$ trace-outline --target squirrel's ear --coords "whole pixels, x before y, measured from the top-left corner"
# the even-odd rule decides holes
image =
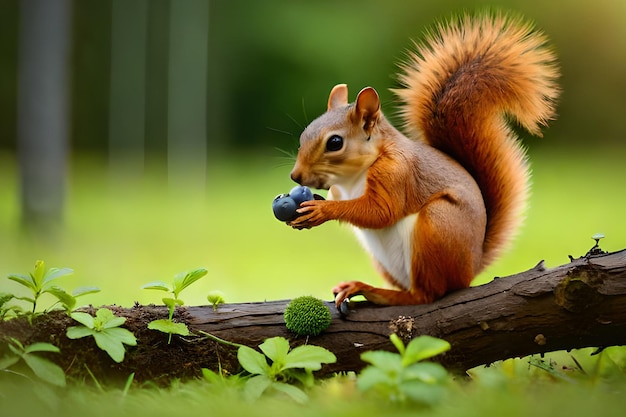
[[[348,89],[346,84],[338,84],[331,90],[328,101],[328,106],[327,110],[332,110],[330,109],[346,106],[348,103]]]
[[[356,100],[355,112],[355,116],[361,120],[362,122],[363,129],[369,134],[373,128],[379,117],[380,113],[380,100],[378,94],[374,88],[370,87],[367,87],[362,90],[359,93]]]

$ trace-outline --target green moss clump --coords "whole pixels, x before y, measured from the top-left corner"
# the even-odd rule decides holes
[[[331,322],[331,313],[329,309],[322,300],[311,296],[302,296],[294,299],[287,305],[284,314],[284,319],[287,329],[300,336],[315,336],[327,329]]]

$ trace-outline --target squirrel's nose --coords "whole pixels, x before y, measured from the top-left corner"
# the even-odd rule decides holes
[[[295,182],[301,185],[302,185],[301,180],[302,182],[302,172],[300,168],[299,169],[299,164],[296,162],[290,174],[291,179]]]
[[[293,170],[290,175],[291,179],[295,182],[299,184],[301,184],[302,178],[301,174],[294,170]]]

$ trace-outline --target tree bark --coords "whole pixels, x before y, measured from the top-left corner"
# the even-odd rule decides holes
[[[232,374],[240,371],[236,356],[236,348],[202,337],[202,331],[225,340],[254,347],[269,337],[282,336],[292,340],[292,346],[308,343],[325,347],[337,355],[337,362],[324,367],[318,374],[327,375],[342,371],[358,371],[364,366],[359,354],[369,350],[393,350],[388,336],[395,332],[406,341],[425,333],[451,342],[452,350],[434,359],[451,369],[460,371],[503,359],[553,351],[587,347],[603,347],[626,344],[626,250],[608,254],[595,249],[585,256],[553,269],[546,269],[541,263],[531,270],[504,278],[498,278],[487,284],[455,292],[429,305],[380,307],[366,302],[351,303],[349,315],[342,317],[331,303],[327,303],[332,313],[331,326],[317,337],[296,337],[286,330],[283,320],[283,313],[288,301],[220,305],[215,312],[211,306],[179,308],[174,317],[176,321],[185,322],[197,336],[181,338],[176,336],[168,346],[166,334],[146,329],[149,321],[167,316],[167,309],[161,306],[109,307],[118,315],[127,317],[126,327],[136,334],[138,341],[137,347],[128,348],[125,360],[120,365],[113,362],[88,339],[70,340],[65,337],[65,327],[75,324],[62,312],[37,317],[30,328],[19,328],[19,322],[27,324],[27,320],[10,320],[0,323],[0,335],[17,337],[25,343],[51,341],[61,348],[61,356],[52,358],[61,364],[68,373],[80,373],[85,366],[98,377],[114,374],[124,378],[134,371],[136,380],[163,381],[200,375],[200,368],[221,369]]]

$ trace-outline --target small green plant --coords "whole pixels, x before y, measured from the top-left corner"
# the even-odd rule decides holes
[[[53,284],[53,281],[61,277],[73,274],[73,270],[69,268],[52,268],[46,269],[44,261],[38,260],[35,264],[34,270],[27,275],[15,274],[8,275],[8,279],[16,282],[29,289],[33,296],[15,297],[15,299],[26,301],[32,304],[32,313],[35,314],[37,307],[37,303],[41,295],[48,293],[54,296],[57,300],[53,305],[60,303],[68,313],[74,309],[76,304],[76,298],[84,295],[94,293],[101,290],[96,287],[81,287],[76,289],[70,294],[63,289]]]
[[[11,305],[8,303],[16,297],[12,294],[8,293],[0,293],[0,320],[4,319],[11,314],[16,315],[20,315],[23,311],[21,307],[16,305]]]
[[[264,341],[259,347],[262,353],[246,346],[239,346],[237,357],[242,367],[252,375],[245,383],[244,394],[247,398],[253,400],[259,398],[264,392],[273,391],[282,392],[298,402],[304,402],[308,398],[305,392],[297,386],[291,384],[298,382],[305,387],[311,387],[314,382],[313,371],[321,369],[322,364],[337,362],[334,354],[326,349],[318,346],[304,345],[290,350],[289,342],[284,337],[274,337]]]
[[[61,367],[47,359],[38,355],[38,353],[45,352],[50,352],[59,353],[60,351],[57,347],[49,343],[34,343],[25,347],[18,339],[11,338],[8,345],[10,352],[0,359],[0,370],[7,372],[19,373],[8,369],[22,360],[31,371],[39,378],[51,384],[58,386],[66,386],[66,381],[65,375]]]
[[[438,402],[442,397],[449,379],[448,374],[444,367],[437,363],[424,361],[445,352],[450,349],[450,344],[446,341],[429,336],[420,336],[414,339],[405,347],[402,341],[396,334],[391,334],[390,339],[399,353],[384,351],[369,351],[362,354],[361,359],[370,364],[362,371],[357,380],[357,387],[362,391],[368,392],[373,391],[394,402],[411,402],[424,405],[432,405]]]
[[[284,319],[287,329],[300,336],[317,336],[329,327],[331,320],[331,313],[329,309],[322,300],[311,296],[302,296],[294,299],[287,305],[284,314]]]
[[[118,363],[123,361],[125,353],[125,349],[124,344],[131,346],[136,346],[137,342],[133,333],[126,329],[119,327],[125,323],[126,318],[115,316],[112,311],[106,308],[99,308],[94,317],[87,313],[79,312],[71,313],[71,317],[83,326],[78,326],[68,327],[66,334],[69,339],[76,339],[88,336],[93,336],[98,347],[108,353],[111,358]]]
[[[223,293],[220,291],[214,290],[216,291],[211,291],[207,296],[207,301],[213,306],[213,310],[216,311],[217,310],[219,305],[224,303],[225,302]]]
[[[160,281],[151,282],[142,286],[142,289],[149,289],[162,291],[170,293],[174,296],[161,298],[163,302],[168,308],[168,318],[154,320],[147,325],[149,329],[160,331],[169,335],[168,340],[168,345],[171,341],[172,334],[176,334],[187,337],[190,333],[186,324],[173,322],[173,316],[176,306],[180,306],[184,305],[184,301],[178,295],[186,288],[207,274],[207,269],[200,268],[192,271],[179,273],[175,276],[171,287],[167,283]]]
[[[230,388],[237,389],[238,393],[243,386],[245,378],[237,374],[233,375],[226,373],[220,368],[217,372],[206,368],[201,368],[202,376],[203,381],[207,383],[216,387],[225,388]]]

